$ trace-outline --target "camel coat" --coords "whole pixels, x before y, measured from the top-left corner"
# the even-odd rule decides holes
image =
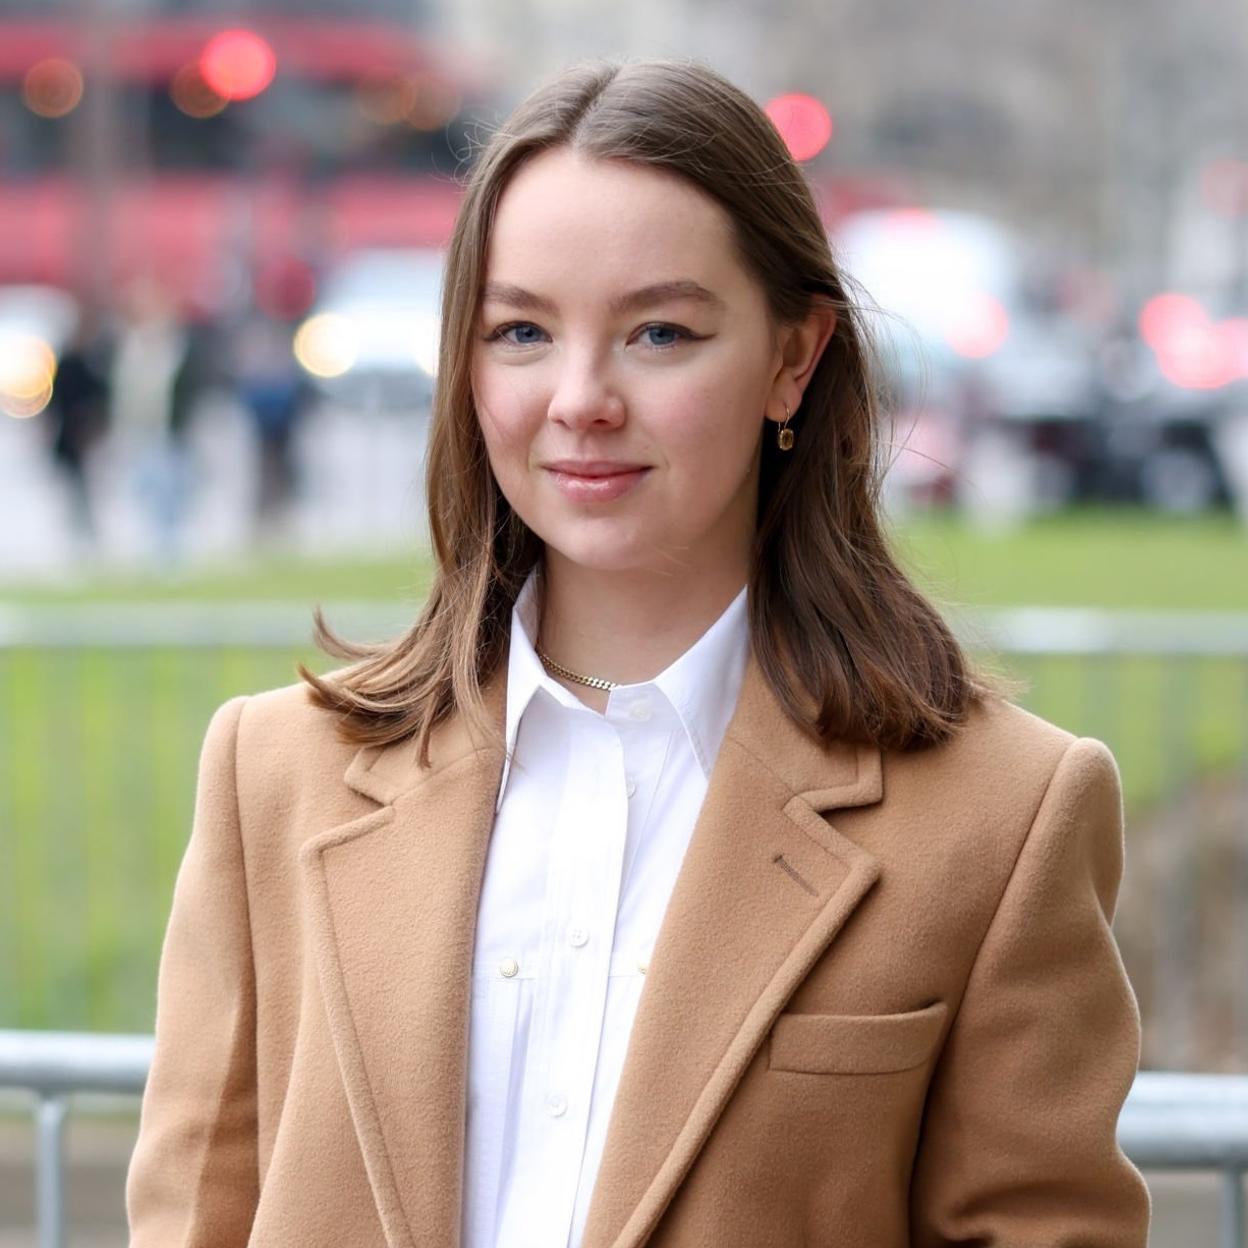
[[[949,744],[914,754],[812,742],[784,715],[752,658],[649,964],[589,1211],[583,1248],[893,1248],[957,1244],[1022,1248],[1143,1248],[1150,1208],[1144,1183],[1116,1146],[1116,1119],[1138,1066],[1139,1016],[1110,928],[1123,863],[1120,788],[1111,753],[1003,702],[981,709]],[[158,983],[155,1054],[126,1192],[134,1248],[452,1248],[459,1243],[471,959],[477,904],[503,759],[454,716],[435,733],[431,768],[418,769],[412,742],[359,749],[337,740],[333,719],[296,686],[229,701],[214,716],[204,744],[193,829],[177,882]],[[491,713],[502,728],[505,672],[486,688]]]

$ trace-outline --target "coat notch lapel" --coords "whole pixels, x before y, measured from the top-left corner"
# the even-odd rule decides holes
[[[358,750],[344,778],[350,787],[387,805],[310,840],[300,851],[300,872],[310,934],[336,1056],[381,1222],[390,1248],[440,1248],[458,1242],[464,1143],[470,979],[479,892],[502,765],[501,751],[474,747],[457,715],[434,735],[430,769],[417,769],[413,741]],[[502,708],[496,683],[486,693],[491,714]]]
[[[651,957],[617,1092],[583,1238],[583,1248],[631,1248],[646,1242],[782,1008],[881,874],[878,860],[836,830],[821,814],[824,809],[870,804],[883,795],[880,751],[848,744],[824,745],[804,734],[784,713],[752,658]]]

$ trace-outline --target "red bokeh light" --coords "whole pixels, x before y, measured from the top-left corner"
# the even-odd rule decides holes
[[[182,66],[175,74],[170,85],[170,95],[178,109],[188,116],[201,119],[217,115],[227,106],[228,101],[211,88],[203,78],[198,60]]]
[[[254,32],[242,29],[231,29],[219,33],[208,42],[200,56],[199,69],[204,82],[219,96],[228,100],[246,100],[258,95],[270,85],[276,73],[276,57],[270,45]]]
[[[1220,324],[1209,323],[1189,327],[1157,352],[1158,365],[1163,375],[1174,384],[1184,388],[1204,390],[1221,388],[1236,379],[1239,373],[1233,352],[1231,339]]]
[[[1222,321],[1220,328],[1230,354],[1231,360],[1239,377],[1248,378],[1248,318],[1232,318]]]
[[[955,309],[945,336],[950,346],[958,354],[971,359],[984,359],[996,352],[1004,344],[1009,333],[1009,316],[1001,301],[986,293],[978,293],[968,296],[963,305]]]
[[[1205,390],[1221,388],[1248,374],[1248,320],[1239,317],[1215,322],[1198,300],[1169,291],[1148,301],[1140,313],[1139,326],[1141,335],[1155,352],[1159,369],[1168,381],[1183,388]]]
[[[1153,297],[1145,303],[1139,315],[1138,324],[1141,336],[1148,345],[1158,352],[1167,350],[1171,344],[1191,331],[1208,325],[1208,315],[1203,306],[1192,297],[1172,292],[1167,292]]]
[[[787,146],[793,159],[800,162],[811,159],[826,147],[834,132],[833,120],[825,106],[815,97],[800,93],[788,93],[775,98],[766,105],[765,111]]]
[[[77,65],[63,58],[53,57],[38,62],[28,70],[23,80],[22,95],[27,107],[39,115],[50,118],[60,118],[73,111],[82,100],[84,89],[83,75]]]

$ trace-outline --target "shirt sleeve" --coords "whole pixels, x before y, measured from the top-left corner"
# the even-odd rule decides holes
[[[247,699],[241,696],[220,706],[209,725],[201,756],[192,831],[177,878],[158,976],[154,1058],[142,1102],[139,1133],[127,1176],[126,1199],[131,1248],[241,1248],[247,1241],[258,1196],[258,1165],[256,1140],[255,997],[249,913],[235,778],[237,729]]]
[[[1079,738],[1068,747],[1053,775],[979,950],[930,1087],[911,1188],[912,1242],[916,1248],[974,1244],[977,1248],[1146,1248],[1151,1203],[1142,1178],[1117,1146],[1117,1119],[1138,1067],[1140,1036],[1139,1011],[1111,930],[1123,861],[1122,799],[1118,771],[1111,752],[1099,741]]]

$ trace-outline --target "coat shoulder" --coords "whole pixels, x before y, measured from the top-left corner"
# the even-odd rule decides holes
[[[1112,755],[1102,743],[1075,734],[1007,700],[991,696],[975,706],[959,729],[941,745],[907,753],[889,753],[885,759],[886,779],[895,796],[903,790],[930,808],[977,810],[991,822],[1008,812],[1029,822],[1067,755],[1086,755],[1079,764],[1092,769],[1115,769]]]
[[[1099,739],[1080,736],[1006,700],[997,699],[980,705],[968,722],[966,747],[978,757],[995,759],[995,766],[1007,774],[1038,775],[1047,782],[1053,778],[1060,763],[1089,778],[1096,777],[1118,779],[1117,763],[1109,747]]]
[[[320,706],[314,701],[312,688],[306,682],[300,681],[280,687],[255,692],[247,696],[240,723],[240,754],[244,743],[254,748],[268,742],[295,741],[302,748],[316,745],[320,742],[338,742],[349,758],[358,748],[343,740],[339,734],[340,719],[337,713]]]
[[[949,743],[953,747],[997,757],[1007,766],[1026,766],[1031,758],[1043,764],[1055,754],[1060,755],[1077,739],[1074,733],[1006,699],[994,696],[987,698],[973,706],[965,722]]]
[[[310,685],[299,682],[246,695],[239,716],[237,742],[237,780],[241,803],[261,798],[263,805],[302,805],[311,795],[342,787],[343,776],[362,747],[340,735],[340,715],[315,703]]]

